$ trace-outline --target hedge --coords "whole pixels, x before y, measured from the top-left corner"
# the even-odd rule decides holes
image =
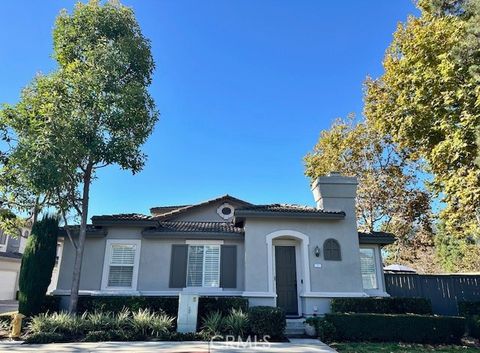
[[[252,335],[256,335],[258,340],[263,339],[264,336],[270,336],[270,340],[279,340],[283,339],[286,325],[286,319],[284,311],[281,309],[276,307],[262,306],[258,306],[254,307],[251,307],[248,312],[248,319]]]
[[[380,314],[325,314],[326,320],[332,323],[335,327],[335,339],[341,341],[362,341],[385,342],[426,343],[438,344],[459,342],[465,331],[465,319],[460,317],[433,316],[423,315],[402,315]]]
[[[60,296],[46,295],[43,302],[40,313],[44,313],[48,312],[52,313],[57,312],[60,310],[60,302],[61,298]]]
[[[471,336],[476,338],[480,338],[480,301],[463,301],[458,303],[458,310],[460,315],[465,317],[467,322],[467,333]]]
[[[457,303],[459,315],[466,317],[468,316],[475,315],[480,315],[480,301],[461,301]]]
[[[125,307],[132,311],[136,311],[139,309],[149,309],[155,312],[162,311],[171,316],[177,316],[178,310],[178,297],[165,297],[143,296],[80,296],[78,302],[77,313],[100,311],[106,311],[114,313],[117,313]]]
[[[433,314],[432,307],[430,300],[423,298],[398,298],[394,297],[376,298],[370,297],[372,298],[334,298],[331,302],[331,311],[335,313],[368,313],[391,314],[405,314],[409,313],[414,314]]]
[[[216,311],[220,312],[223,316],[227,316],[230,312],[231,309],[240,309],[245,312],[248,310],[248,299],[240,297],[200,297],[198,305],[198,323],[200,324],[204,318],[208,316],[211,313]]]

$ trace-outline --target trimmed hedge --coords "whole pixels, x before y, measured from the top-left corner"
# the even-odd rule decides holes
[[[433,314],[432,307],[430,300],[423,298],[400,298],[394,297],[376,298],[370,297],[372,298],[334,298],[331,302],[331,310],[335,313],[368,313],[391,314],[405,314],[409,313],[414,314]]]
[[[468,316],[475,315],[480,315],[480,301],[461,301],[457,303],[459,315],[466,317]]]
[[[471,336],[476,338],[480,338],[480,301],[463,301],[458,303],[458,310],[460,315],[466,317],[467,327],[467,333]]]
[[[154,312],[162,311],[168,315],[176,317],[178,312],[178,298],[176,297],[124,296],[80,296],[78,302],[77,313],[100,311],[116,313],[120,312],[124,307],[132,311],[136,311],[139,309],[148,309]]]
[[[284,333],[286,325],[286,319],[284,311],[281,309],[276,307],[262,306],[258,306],[254,307],[251,307],[248,312],[248,317],[251,333],[261,339],[265,336],[269,336],[273,340],[280,340],[284,338]]]
[[[325,314],[326,320],[332,323],[335,327],[335,339],[341,341],[362,341],[385,342],[427,343],[438,344],[451,343],[455,343],[459,342],[465,331],[465,319],[460,317],[433,316],[419,315],[400,315],[378,314]]]
[[[240,297],[200,297],[198,305],[198,323],[199,323],[210,314],[216,311],[220,312],[223,316],[227,316],[231,311],[231,309],[241,310],[246,313],[248,309],[248,299]]]
[[[41,307],[41,311],[39,312],[44,313],[48,312],[50,313],[59,312],[60,308],[60,303],[61,297],[59,296],[50,295],[46,295],[44,299],[43,303]]]

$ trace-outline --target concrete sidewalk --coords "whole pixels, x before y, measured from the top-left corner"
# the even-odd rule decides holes
[[[268,346],[263,346],[259,342],[257,346],[248,347],[248,345],[238,345],[234,343],[227,344],[223,342],[217,342],[213,343],[205,342],[109,342],[87,343],[64,343],[32,345],[24,345],[17,342],[0,342],[0,352],[25,352],[48,353],[52,352],[71,353],[121,353],[125,352],[146,353],[164,353],[168,352],[177,353],[226,353],[249,352],[290,353],[335,353],[336,351],[318,340],[310,339],[291,339],[291,342],[272,343]]]

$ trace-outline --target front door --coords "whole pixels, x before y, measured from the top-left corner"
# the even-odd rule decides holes
[[[298,309],[296,265],[295,246],[275,246],[275,270],[276,282],[277,306],[285,310],[286,315],[298,315]]]

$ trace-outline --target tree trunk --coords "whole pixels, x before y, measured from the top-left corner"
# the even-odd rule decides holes
[[[89,199],[89,190],[91,181],[92,165],[89,163],[85,171],[83,182],[82,207],[81,221],[79,233],[79,237],[75,254],[75,259],[72,278],[72,283],[70,296],[69,311],[70,314],[76,313],[79,293],[80,278],[83,259],[83,255],[86,236],[88,215]]]

